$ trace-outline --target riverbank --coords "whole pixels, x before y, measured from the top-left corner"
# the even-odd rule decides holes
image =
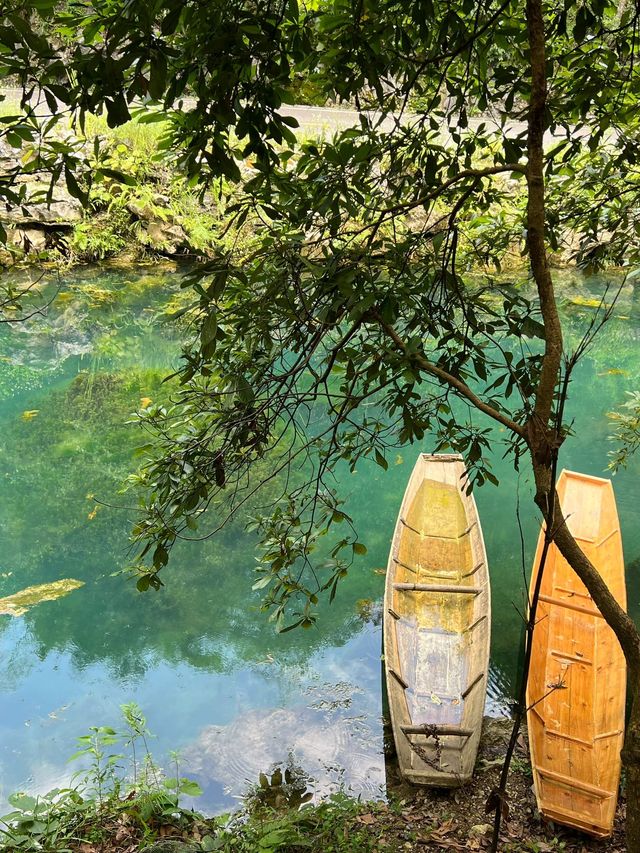
[[[54,178],[44,170],[32,170],[23,164],[32,160],[36,146],[35,140],[0,141],[0,164],[7,174],[15,174],[15,187],[20,201],[7,202],[0,214],[0,267],[9,268],[17,264],[54,264],[65,267],[116,258],[134,263],[156,258],[206,259],[232,248],[236,252],[250,247],[257,231],[262,229],[270,213],[265,209],[245,209],[240,217],[245,227],[232,229],[234,187],[224,178],[207,188],[186,178],[177,155],[168,152],[169,120],[160,118],[146,124],[143,117],[111,129],[103,117],[87,116],[83,136],[69,135],[84,165],[73,180],[63,171]],[[298,154],[307,145],[342,132],[354,133],[357,113],[347,110],[316,110],[307,107],[293,108],[298,124]],[[482,242],[487,212],[477,223],[467,222],[468,247],[457,251],[470,255],[460,266],[483,266],[474,243]],[[501,273],[526,270],[521,245],[504,245],[499,264]],[[521,181],[505,178],[511,210],[505,211],[504,202],[494,216],[520,216],[523,201]],[[566,233],[551,255],[556,266],[571,264],[575,239]],[[237,161],[242,175],[248,179],[260,177],[250,158]],[[412,213],[410,228],[423,227],[424,211]],[[440,228],[442,210],[436,209],[430,213],[436,228]]]
[[[388,778],[390,794],[388,802],[364,802],[341,793],[319,803],[306,803],[305,778],[277,768],[269,777],[262,775],[237,814],[208,818],[178,805],[180,793],[193,793],[193,784],[185,779],[157,780],[142,790],[117,788],[107,798],[78,791],[75,799],[64,796],[60,808],[40,812],[40,821],[29,797],[31,808],[18,823],[19,829],[5,834],[2,850],[70,851],[74,853],[192,853],[215,850],[224,853],[356,853],[411,850],[440,851],[486,851],[491,833],[490,815],[485,812],[486,798],[496,785],[510,730],[510,721],[486,718],[475,776],[470,785],[454,791],[432,791],[397,783],[391,761]],[[625,805],[622,795],[613,837],[600,842],[542,821],[535,806],[525,736],[519,739],[509,784],[510,813],[503,827],[501,850],[507,853],[596,853],[622,853],[624,848],[623,828]]]

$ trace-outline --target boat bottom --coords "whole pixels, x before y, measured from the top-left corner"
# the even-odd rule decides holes
[[[440,788],[452,788],[459,787],[466,784],[471,780],[471,776],[462,776],[458,774],[454,774],[435,772],[431,774],[415,772],[405,772],[400,768],[401,775],[404,780],[414,785],[425,787]]]
[[[612,833],[612,829],[606,829],[597,825],[588,823],[576,814],[575,815],[549,809],[542,809],[541,813],[545,819],[583,832],[595,838],[602,839],[610,837]]]

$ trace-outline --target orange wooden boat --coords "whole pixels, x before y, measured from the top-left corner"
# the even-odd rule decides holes
[[[459,455],[420,455],[411,475],[397,521],[387,569],[384,610],[384,648],[387,691],[399,767],[404,779],[417,784],[448,787],[462,784],[472,776],[481,731],[489,660],[490,630],[490,597],[486,552],[473,496],[466,491],[467,482],[464,464]]]
[[[552,543],[544,570],[534,634],[527,698],[527,715],[534,785],[539,809],[545,817],[601,838],[610,835],[616,808],[621,765],[620,752],[624,737],[626,672],[625,661],[619,643],[575,573]],[[619,603],[626,608],[623,550],[613,489],[611,481],[563,470],[557,483],[558,498],[569,528],[583,551],[596,567]],[[531,581],[531,592],[536,581],[544,536],[540,532]]]

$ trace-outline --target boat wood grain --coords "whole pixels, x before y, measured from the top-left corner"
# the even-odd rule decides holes
[[[535,791],[540,812],[550,819],[600,838],[611,834],[617,801],[625,717],[626,673],[624,657],[614,633],[605,622],[585,587],[552,543],[544,570],[533,638],[531,665],[527,695],[529,738]],[[583,551],[600,573],[618,602],[626,609],[626,598],[622,539],[611,481],[563,470],[557,484],[560,505],[569,528]],[[531,582],[531,592],[535,584],[544,541],[544,531],[540,531]]]
[[[388,562],[384,604],[384,652],[387,689],[397,757],[402,776],[411,783],[451,788],[469,780],[473,772],[482,726],[489,660],[490,630],[490,590],[485,548],[473,495],[467,493],[467,476],[461,456],[420,454],[409,480],[396,524]]]

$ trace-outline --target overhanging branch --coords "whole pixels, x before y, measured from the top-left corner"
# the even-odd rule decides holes
[[[464,382],[430,361],[417,352],[412,357],[421,370],[433,376],[446,385],[452,388],[480,411],[504,426],[520,438],[526,440],[526,433],[523,427],[518,424],[512,419],[484,401],[473,392]],[[385,332],[402,352],[407,353],[407,346],[393,326],[385,321],[378,312],[372,312],[375,318]]]

